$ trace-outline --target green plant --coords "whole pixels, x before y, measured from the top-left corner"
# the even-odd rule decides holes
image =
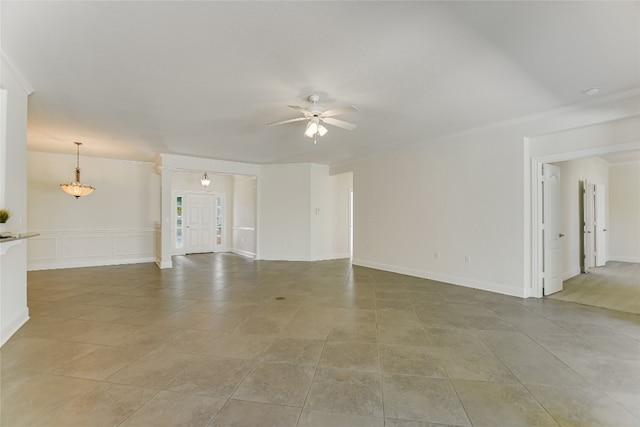
[[[9,210],[4,209],[0,209],[0,223],[6,223],[8,219],[9,219],[11,215]]]

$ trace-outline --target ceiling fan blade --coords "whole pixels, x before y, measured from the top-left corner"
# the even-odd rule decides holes
[[[298,111],[302,112],[306,115],[307,114],[311,114],[311,112],[306,108],[305,107],[288,105],[288,107]]]
[[[355,124],[351,123],[337,119],[329,117],[321,119],[325,123],[345,129],[349,130],[353,130],[358,126]]]
[[[305,120],[307,120],[307,118],[305,117],[297,117],[299,118],[296,118],[280,121],[266,124],[269,126],[272,125],[277,125],[294,122]]]
[[[340,108],[324,111],[321,115],[321,117],[330,117],[346,113],[353,112],[357,112],[358,108],[352,105],[351,106]]]

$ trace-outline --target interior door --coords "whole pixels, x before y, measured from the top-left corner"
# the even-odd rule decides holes
[[[585,180],[584,183],[583,197],[584,215],[584,253],[583,260],[584,264],[583,273],[588,273],[589,268],[596,266],[595,259],[595,185]]]
[[[562,242],[561,224],[562,214],[560,180],[560,168],[553,165],[545,164],[543,171],[543,239],[544,255],[543,259],[544,281],[544,295],[549,295],[563,290],[562,275],[562,265],[563,261]]]
[[[604,185],[595,185],[594,206],[594,210],[595,216],[594,220],[595,244],[595,267],[605,266],[608,257],[607,250],[606,219],[606,210],[605,189]]]
[[[183,214],[186,218],[186,253],[196,253],[213,252],[214,246],[214,196],[211,194],[186,194],[186,205]]]

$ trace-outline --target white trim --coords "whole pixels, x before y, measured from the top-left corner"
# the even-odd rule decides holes
[[[120,265],[144,263],[157,263],[156,257],[147,257],[145,258],[115,259],[103,259],[95,261],[86,260],[82,261],[76,261],[58,262],[54,264],[46,264],[30,263],[27,271],[51,270],[56,269],[77,268],[90,267],[105,266]]]
[[[367,261],[366,260],[354,259],[352,263],[354,265],[401,274],[432,280],[445,283],[502,294],[510,296],[523,298],[526,297],[523,289],[519,287],[510,287],[495,283],[447,275],[420,270],[402,267]]]
[[[6,343],[29,319],[29,311],[27,306],[15,317],[10,321],[3,324],[0,330],[0,347]]]
[[[28,96],[34,92],[34,89],[30,82],[26,78],[10,59],[5,52],[0,49],[0,54],[1,60],[5,63],[5,67],[3,73],[9,70],[16,79]]]
[[[164,262],[160,260],[156,259],[155,261],[157,266],[161,269],[164,269],[173,268],[173,264],[172,260],[170,261]]]
[[[252,252],[246,251],[239,249],[234,249],[230,251],[235,254],[251,258],[256,258],[256,254]]]
[[[156,262],[157,236],[157,229],[113,229],[91,230],[33,230],[40,235],[29,239],[27,250],[27,271],[109,265]]]
[[[624,262],[629,263],[640,263],[640,258],[635,257],[623,256],[609,256],[608,261]]]

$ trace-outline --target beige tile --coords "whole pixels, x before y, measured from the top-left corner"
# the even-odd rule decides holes
[[[504,383],[518,383],[518,380],[505,365],[490,350],[474,350],[462,351],[440,348],[435,350],[435,354],[442,365],[446,370],[446,375],[450,378],[460,379],[479,380]]]
[[[296,372],[318,369],[311,382],[300,425],[381,425],[383,390],[378,365],[384,379],[386,427],[427,427],[469,424],[455,418],[457,405],[448,383],[458,387],[474,424],[489,423],[496,414],[513,423],[549,423],[548,414],[567,424],[622,425],[639,418],[638,359],[640,328],[636,315],[548,299],[519,299],[350,265],[348,260],[292,263],[250,260],[230,254],[201,254],[175,257],[173,269],[158,270],[154,263],[105,267],[28,272],[30,319],[0,350],[1,397],[0,425],[27,425],[39,418],[42,425],[50,412],[61,418],[65,406],[64,425],[83,425],[103,411],[108,422],[126,414],[129,425],[176,424],[171,417],[207,423],[221,403],[235,392],[243,398],[301,404],[290,390],[309,380]],[[216,421],[220,425],[295,425],[301,408],[232,399]],[[140,385],[162,392],[145,404]],[[297,365],[283,374],[270,366]],[[103,381],[74,378],[68,375],[95,378],[109,377]],[[122,386],[122,398],[108,398]],[[92,395],[80,396],[99,385]],[[278,295],[287,296],[285,301],[273,300]]]
[[[276,338],[275,340],[261,357],[262,361],[273,362],[287,362],[308,365],[317,365],[324,346],[324,341],[320,340],[299,339],[291,338]]]
[[[100,325],[100,323],[86,320],[58,318],[43,316],[30,319],[16,334],[16,337],[36,337],[49,339],[64,340],[74,336],[88,331]]]
[[[301,409],[285,406],[253,402],[229,400],[227,402],[218,413],[210,425],[212,427],[252,426],[271,427],[292,427],[296,426]]]
[[[204,426],[208,425],[218,411],[226,401],[217,398],[179,393],[165,391],[161,391],[139,409],[122,424],[119,426],[126,427],[140,427],[144,426],[155,427],[160,427],[164,426],[168,427],[179,426],[189,427]]]
[[[319,366],[326,368],[347,369],[352,369],[377,372],[379,370],[378,349],[377,344],[371,344],[355,342],[337,342],[333,343],[329,342],[324,346],[319,363]]]
[[[25,426],[46,415],[56,408],[84,392],[95,387],[97,383],[92,381],[46,374],[37,374],[33,375],[19,375],[8,384],[4,374],[2,384],[0,420],[0,426]]]
[[[420,322],[414,310],[405,310],[390,308],[387,309],[379,310],[378,309],[376,313],[377,317],[377,323],[381,325],[414,325],[420,328]]]
[[[327,341],[332,342],[352,342],[375,343],[377,342],[377,328],[375,323],[351,323],[349,324],[342,324],[332,327],[327,338]]]
[[[362,416],[358,415],[319,411],[309,410],[303,410],[297,425],[299,427],[378,427],[385,427],[384,418]]]
[[[627,412],[635,417],[640,420],[640,394],[636,394],[615,392],[606,392],[606,394],[627,410]]]
[[[167,342],[179,335],[180,331],[176,329],[153,326],[148,326],[144,327],[138,327],[136,332],[134,332],[126,336],[111,343],[112,346],[132,347],[147,351],[152,351],[167,346]]]
[[[114,374],[131,363],[139,359],[146,354],[145,352],[131,348],[111,347],[103,347],[56,369],[53,373],[73,377],[97,380],[102,380]]]
[[[466,426],[470,424],[462,404],[458,398],[454,389],[449,380],[416,376],[394,375],[383,375],[383,389],[385,416],[391,418]]]
[[[385,427],[457,427],[449,424],[433,423],[406,420],[394,419],[390,418],[385,418]]]
[[[70,419],[76,426],[111,426],[119,424],[132,414],[148,400],[155,395],[158,391],[144,388],[115,384],[101,383],[90,390],[76,397],[36,422],[34,426],[63,426],[70,425]]]
[[[378,342],[381,344],[404,345],[411,346],[430,346],[432,343],[427,333],[421,326],[413,325],[404,326],[400,325],[378,325]]]
[[[331,320],[328,320],[323,317],[319,319],[309,318],[304,317],[300,319],[295,317],[287,323],[279,334],[280,337],[307,339],[324,340],[327,338],[331,328]]]
[[[251,334],[268,335],[276,336],[281,332],[288,320],[275,320],[260,316],[252,316],[247,319],[234,330],[239,333]]]
[[[271,363],[263,362],[256,366],[243,381],[231,397],[237,400],[245,400],[301,407],[305,400],[315,370],[313,366],[284,363]]]
[[[251,361],[236,359],[221,358],[214,356],[206,356],[191,360],[182,372],[165,387],[169,390],[179,392],[197,394],[227,398],[236,390],[238,386],[250,372],[254,365]]]
[[[383,413],[382,406],[382,397],[380,380],[378,373],[358,371],[318,368],[310,389],[305,406],[306,409],[335,412],[339,412],[377,417],[381,417]]]
[[[505,425],[514,427],[543,426],[559,426],[556,422],[529,392],[520,384],[501,384],[476,381],[452,380],[455,388],[474,427]]]
[[[539,386],[528,386],[527,388],[560,425],[577,427],[584,426],[615,427],[636,426],[640,423],[640,419],[623,410],[621,406],[604,393],[594,388],[558,388]]]
[[[254,359],[262,356],[274,341],[275,337],[259,335],[241,334],[226,334],[217,342],[210,353],[221,357],[225,357],[245,359]]]
[[[574,358],[566,362],[569,366],[590,382],[601,390],[613,392],[617,391],[627,393],[640,394],[640,360],[633,361],[609,358]],[[570,384],[560,384],[560,386],[565,385],[572,385]]]
[[[195,328],[199,324],[206,320],[211,315],[208,313],[192,312],[182,311],[178,311],[169,314],[169,315],[161,318],[153,323],[154,325],[163,327],[180,328]]]
[[[198,356],[185,354],[160,352],[152,352],[134,362],[106,379],[107,381],[118,383],[158,389],[163,388],[181,373],[189,364],[198,359]]]
[[[43,351],[32,351],[26,352],[20,357],[5,358],[2,363],[3,369],[31,370],[41,372],[50,372],[72,361],[80,358],[101,348],[101,346],[91,344],[77,343],[62,341],[55,341],[41,350]]]
[[[140,327],[132,325],[126,325],[118,323],[102,322],[100,325],[88,331],[69,338],[70,341],[104,345],[110,345],[122,339],[139,331]]]
[[[446,377],[447,373],[443,365],[434,354],[433,350],[425,347],[396,346],[388,345],[378,345],[381,371],[393,374],[415,375],[433,377]]]

